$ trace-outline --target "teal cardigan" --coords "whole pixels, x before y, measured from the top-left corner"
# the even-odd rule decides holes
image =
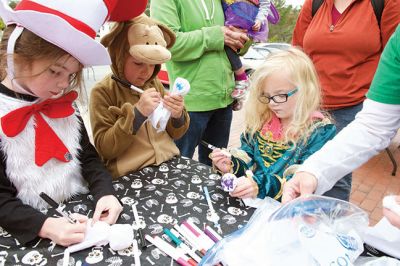
[[[280,200],[282,195],[283,184],[292,177],[295,167],[296,166],[303,163],[308,157],[321,148],[324,144],[335,136],[336,132],[336,127],[327,119],[316,121],[313,125],[314,128],[308,139],[300,141],[295,145],[292,143],[286,144],[286,143],[274,141],[271,136],[273,134],[263,134],[258,130],[252,137],[246,132],[241,135],[241,147],[232,151],[232,164],[233,173],[237,176],[243,176],[246,170],[251,169],[254,174],[253,178],[257,182],[259,190],[257,197],[262,198],[269,197]]]

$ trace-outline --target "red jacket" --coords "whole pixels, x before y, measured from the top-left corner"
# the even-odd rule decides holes
[[[332,109],[355,105],[363,101],[368,90],[377,66],[381,53],[389,38],[396,28],[400,21],[400,0],[385,0],[385,7],[382,14],[380,29],[370,0],[354,0],[347,9],[343,12],[336,25],[332,26],[332,18],[331,13],[334,0],[325,0],[313,17],[311,13],[312,0],[305,0],[296,24],[293,35],[293,45],[302,47],[314,63],[321,83],[323,100],[323,108]]]

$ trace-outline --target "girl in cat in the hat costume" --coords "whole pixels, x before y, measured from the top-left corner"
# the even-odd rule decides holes
[[[83,240],[86,227],[86,217],[77,215],[78,223],[72,224],[65,218],[48,217],[39,211],[49,206],[38,196],[42,191],[58,202],[65,201],[75,195],[90,191],[94,198],[96,206],[92,221],[102,220],[111,224],[116,222],[122,208],[114,193],[110,176],[99,159],[95,149],[90,143],[83,123],[73,103],[77,96],[75,89],[80,87],[82,80],[82,67],[87,66],[112,64],[105,48],[94,40],[97,31],[106,20],[126,20],[143,13],[147,0],[71,0],[67,1],[53,0],[22,0],[15,10],[11,10],[5,0],[0,2],[0,15],[7,25],[0,48],[1,63],[0,108],[1,125],[0,134],[0,226],[17,238],[23,245],[39,237],[48,238],[58,244],[66,246]]]

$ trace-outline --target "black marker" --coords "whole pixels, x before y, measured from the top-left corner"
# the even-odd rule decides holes
[[[212,150],[214,150],[218,149],[218,148],[211,144],[210,144],[203,140],[200,140],[200,143],[206,147]],[[223,154],[228,157],[231,157],[231,155],[228,151],[224,149],[220,149],[222,154]]]
[[[129,83],[128,81],[122,80],[113,75],[112,74],[111,78],[116,81],[120,83],[124,86],[129,88],[139,93],[142,93],[145,92],[141,89]]]
[[[62,209],[60,205],[46,194],[43,192],[42,192],[39,194],[41,198],[57,211],[60,215],[66,218],[67,218],[70,223],[77,223],[78,221],[72,217],[71,216],[71,215]]]

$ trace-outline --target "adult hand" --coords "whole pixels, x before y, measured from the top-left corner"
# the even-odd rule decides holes
[[[241,48],[243,48],[245,42],[249,40],[249,39],[244,30],[238,29],[236,28],[231,26],[227,27],[226,26],[222,26],[222,30],[224,35],[224,44],[230,47],[235,51],[236,51]]]
[[[116,197],[112,195],[106,195],[108,196],[104,196],[99,199],[96,205],[95,211],[93,215],[92,224],[100,220],[101,221],[107,222],[109,224],[114,224],[117,220],[119,216],[123,209],[121,205]]]
[[[221,171],[221,172],[226,173],[230,172],[232,166],[232,162],[230,158],[220,149],[215,149],[210,155],[210,159],[211,159],[215,167]]]
[[[57,244],[63,246],[68,246],[73,244],[82,242],[85,236],[86,228],[87,217],[79,214],[72,215],[78,220],[78,223],[72,224],[67,219],[63,217],[57,218],[50,217],[46,219],[41,229],[38,234],[38,236],[43,238],[47,238],[51,240]]]
[[[181,118],[184,107],[184,101],[183,96],[179,95],[171,95],[167,92],[163,100],[164,107],[171,112],[171,117],[176,119]]]
[[[262,23],[261,21],[257,20],[256,20],[254,25],[252,26],[252,30],[256,32],[258,32],[260,30]]]
[[[243,198],[255,198],[257,195],[259,190],[258,185],[254,180],[252,177],[247,177],[243,176],[237,179],[237,185],[235,189],[230,195],[234,197]]]
[[[392,211],[386,208],[383,208],[383,214],[389,221],[392,225],[400,229],[400,216],[395,213]],[[399,205],[400,203],[400,196],[397,196],[396,199],[396,201]]]
[[[154,88],[152,88],[145,90],[141,95],[139,100],[136,105],[136,107],[141,114],[147,117],[156,109],[159,104],[161,100],[161,97],[159,92]]]
[[[282,203],[285,203],[290,201],[302,195],[315,193],[314,192],[317,187],[318,181],[316,177],[310,173],[306,172],[299,172],[294,175],[292,179],[285,183],[283,188]]]

